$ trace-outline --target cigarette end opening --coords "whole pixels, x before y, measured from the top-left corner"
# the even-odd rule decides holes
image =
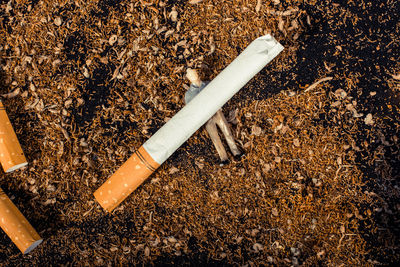
[[[14,166],[10,168],[5,171],[7,173],[12,172],[20,168],[25,167],[28,163],[29,162],[25,162]]]
[[[43,239],[39,239],[41,240],[38,240],[33,243],[32,244],[32,245],[25,250],[23,254],[27,254],[37,247],[39,245],[42,243]]]
[[[97,191],[93,194],[98,204],[107,212],[111,213],[113,209],[114,208],[110,208],[109,206],[104,205],[100,199],[98,199],[98,196]]]

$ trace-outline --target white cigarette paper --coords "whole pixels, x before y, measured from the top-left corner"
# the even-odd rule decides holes
[[[215,78],[191,101],[161,128],[149,139],[143,145],[144,148],[155,161],[160,165],[166,160],[192,135],[208,120],[231,98],[252,78],[260,71],[285,48],[270,35],[266,35],[256,39],[227,67]]]

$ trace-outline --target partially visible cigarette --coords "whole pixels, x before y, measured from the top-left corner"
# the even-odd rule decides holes
[[[161,128],[149,139],[145,142],[141,148],[118,169],[116,173],[109,178],[94,194],[95,198],[103,208],[110,212],[132,192],[166,160],[192,135],[206,122],[236,93],[253,77],[261,70],[283,50],[283,46],[270,35],[266,35],[256,39],[227,67],[202,90],[195,98],[176,114]]]
[[[23,215],[7,196],[0,187],[0,226],[4,231],[21,251],[23,254],[27,254],[39,245],[43,241],[39,235]]]
[[[0,100],[0,162],[5,172],[11,172],[27,165],[28,164],[21,147],[13,128],[7,114],[4,105]]]

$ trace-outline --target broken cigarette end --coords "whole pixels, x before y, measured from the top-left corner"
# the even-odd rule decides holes
[[[201,85],[201,81],[199,76],[196,70],[189,68],[188,68],[186,72],[186,76],[187,78],[190,82],[198,87],[202,86]]]
[[[109,212],[110,212],[116,207],[138,187],[160,166],[149,154],[142,146],[98,189],[94,192],[94,197],[103,208]]]

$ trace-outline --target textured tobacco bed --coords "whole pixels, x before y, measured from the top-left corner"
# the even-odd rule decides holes
[[[148,265],[189,264],[228,265],[366,265],[389,264],[399,261],[400,167],[399,151],[400,49],[398,14],[400,7],[397,1],[297,1],[110,1],[21,1],[3,2],[0,7],[0,33],[1,91],[3,101],[30,164],[27,168],[8,174],[1,173],[0,185],[46,241],[28,255],[22,255],[6,235],[0,231],[0,260],[3,265],[37,265],[41,264],[106,265],[141,263]],[[211,142],[203,128],[199,131],[111,214],[107,214],[94,200],[92,193],[143,143],[183,106],[183,97],[188,84],[184,76],[187,67],[199,69],[204,79],[212,79],[254,39],[267,33],[273,35],[287,48],[223,108],[238,142],[245,154],[239,161],[232,158],[229,164],[221,167]]]

